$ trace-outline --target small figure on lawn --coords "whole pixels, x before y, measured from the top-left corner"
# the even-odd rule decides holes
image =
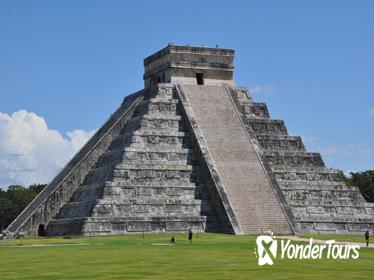
[[[189,228],[188,233],[188,240],[190,241],[190,245],[192,243],[193,233],[191,228]]]
[[[369,231],[366,231],[365,233],[366,247],[369,247],[369,241],[370,235]]]
[[[171,238],[170,243],[174,244],[172,245],[176,244],[176,240],[174,236],[174,234]]]

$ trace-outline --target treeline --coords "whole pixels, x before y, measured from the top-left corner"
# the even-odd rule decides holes
[[[367,170],[369,171],[360,172],[354,173],[356,172],[350,172],[351,177],[350,178],[343,175],[345,181],[348,186],[357,186],[360,190],[361,193],[368,202],[374,202],[374,170]]]
[[[22,211],[34,198],[46,185],[42,184],[36,184],[28,186],[28,188],[18,185],[10,185],[6,191],[0,189],[0,232],[6,228]]]

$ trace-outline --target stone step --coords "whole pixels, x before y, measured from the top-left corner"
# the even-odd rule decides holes
[[[335,190],[312,190],[308,189],[288,190],[283,190],[283,194],[287,197],[291,199],[297,199],[306,200],[312,198],[344,198],[344,197],[352,199],[359,199],[365,201],[359,190],[357,189],[351,188],[353,189]]]
[[[140,150],[139,148],[129,146],[131,147],[125,147],[124,150],[126,152],[137,152],[143,153],[141,152],[158,153],[184,153],[186,154],[191,152],[193,150],[191,150],[187,148],[182,148],[164,147],[145,147]]]
[[[203,216],[180,215],[174,215],[159,217],[136,216],[129,218],[116,217],[109,220],[109,224],[107,219],[89,218],[87,225],[84,229],[89,230],[97,230],[96,224],[101,225],[98,229],[101,231],[106,230],[107,233],[115,234],[117,232],[129,232],[127,233],[135,232],[177,232],[175,231],[187,232],[189,228],[195,231],[204,231],[206,227],[206,224],[213,223]],[[212,221],[212,218],[208,219]]]
[[[81,235],[82,229],[87,219],[86,217],[75,217],[75,218],[53,219],[50,221],[46,229],[46,235],[49,236],[69,236]]]
[[[105,185],[105,182],[100,182],[102,183],[97,183],[84,185],[80,186],[75,192],[71,200],[72,201],[91,201],[97,199],[98,197],[102,197]]]
[[[107,151],[100,157],[98,161],[97,166],[101,166],[105,165],[109,163],[113,163],[120,162],[123,158],[127,162],[135,163],[136,161],[143,162],[147,162],[151,163],[155,161],[164,162],[162,161],[173,162],[190,162],[192,159],[193,150],[178,148],[175,149],[166,147],[154,148],[148,148],[140,149],[136,147],[128,147],[124,148],[122,147],[114,150]]]
[[[87,217],[90,216],[92,210],[95,204],[96,199],[91,201],[85,201],[69,202],[64,205],[60,210],[59,214],[57,216],[59,219],[62,218]]]
[[[285,172],[289,173],[292,172],[297,173],[301,172],[303,173],[307,172],[308,173],[326,173],[338,175],[339,174],[339,170],[325,167],[319,167],[309,166],[311,167],[305,166],[275,166],[271,169],[275,172]]]
[[[103,223],[107,222],[116,223],[133,221],[144,222],[149,222],[154,221],[160,222],[165,221],[163,222],[170,221],[183,221],[188,220],[195,221],[206,222],[207,218],[206,216],[194,215],[188,214],[178,213],[178,215],[173,214],[158,216],[136,215],[127,216],[123,216],[119,215],[120,216],[110,217],[109,221],[107,217],[75,217],[69,218],[53,219],[49,225],[55,224],[53,225],[61,224],[61,225],[73,223],[88,222],[99,222]]]
[[[123,180],[130,184],[135,181],[140,184],[144,184],[144,182],[154,181],[155,182],[161,182],[170,181],[170,183],[175,183],[177,184],[179,179],[182,184],[186,182],[193,182],[192,180],[197,174],[194,175],[191,170],[154,170],[150,169],[136,170],[121,170],[115,169],[113,174],[114,178]]]
[[[168,115],[164,114],[152,115],[144,114],[146,115],[139,115],[133,118],[128,122],[127,126],[131,126],[135,130],[141,129],[145,130],[147,129],[154,130],[183,131],[183,128],[181,121],[181,117],[177,115],[172,114]],[[124,133],[120,134],[123,135]]]
[[[142,157],[136,158],[125,158],[123,163],[119,165],[119,168],[124,168],[123,166],[140,166],[161,165],[179,166],[186,165],[191,166],[195,163],[191,162],[188,162],[187,158],[183,159],[182,155],[180,160],[178,157],[180,155],[166,154],[154,154],[156,153],[150,155],[154,157],[155,158],[149,158],[148,155],[141,154],[141,156],[145,156],[143,160]],[[172,159],[168,160],[168,155]],[[129,167],[129,170],[133,168]],[[188,160],[193,160],[192,158]]]
[[[178,164],[173,162],[165,163],[148,163],[150,164],[144,163],[129,162],[125,162],[120,164],[116,165],[115,170],[152,170],[156,172],[160,170],[181,171],[189,171],[196,170],[200,167],[196,166],[193,166],[186,163],[182,164]]]
[[[267,162],[272,168],[276,166],[284,167],[285,166],[293,167],[297,166],[301,168],[304,167],[325,167],[324,163],[319,153],[305,153],[301,154],[300,152],[296,153],[288,152],[290,153],[284,152],[281,153],[277,152],[272,152],[266,151],[265,155]]]
[[[177,114],[177,108],[178,100],[174,99],[169,99],[151,98],[153,99],[148,99],[143,101],[142,106],[142,113],[145,113],[149,115],[156,114],[158,115],[163,114]]]
[[[293,181],[291,180],[306,181],[328,181],[343,182],[337,170],[323,168],[315,170],[295,170],[295,168],[282,169],[278,168],[271,169],[277,180],[288,180]]]
[[[148,217],[161,217],[165,215],[176,215],[180,214],[199,215],[204,215],[208,214],[212,212],[208,204],[151,204],[135,205],[121,204],[98,204],[94,206],[92,212],[92,216],[97,217],[120,216],[124,218],[130,218],[135,215],[144,215]]]
[[[103,153],[99,158],[96,164],[97,167],[101,167],[105,166],[109,164],[113,164],[114,165],[120,162],[122,162],[121,161],[123,157],[123,148],[119,148],[111,150],[110,150]]]
[[[326,199],[318,198],[312,198],[307,201],[301,200],[292,199],[288,199],[286,198],[287,201],[289,206],[323,206],[338,207],[342,206],[355,207],[364,207],[365,205],[365,201],[348,199],[348,198],[333,199],[329,199],[325,198]]]
[[[160,196],[156,197],[144,196],[130,196],[119,199],[113,197],[109,198],[97,199],[96,204],[102,203],[105,204],[116,204],[139,205],[162,205],[171,204],[176,205],[180,204],[191,205],[199,205],[202,203],[201,200],[195,199],[193,196],[192,198],[180,196]],[[68,202],[69,204],[73,205],[83,205],[87,202]]]
[[[245,121],[246,126],[247,126],[251,127],[254,132],[254,133],[259,134],[259,133],[263,134],[274,135],[288,135],[288,133],[283,120],[278,120],[262,118],[254,118],[248,119],[248,117]]]
[[[305,151],[305,148],[303,143],[301,137],[278,134],[269,134],[257,133],[256,136],[257,140],[264,151],[285,151],[289,150],[296,151]]]
[[[157,86],[156,94],[155,98],[168,99],[174,99],[174,85],[169,83],[158,83]]]
[[[167,137],[186,137],[187,133],[182,131],[172,131],[154,130],[139,130],[141,129],[134,131],[133,136],[133,137],[136,136],[146,137],[150,136]]]
[[[208,199],[209,195],[205,189],[198,187],[187,188],[185,187],[164,187],[158,186],[160,187],[106,187],[103,192],[103,197],[107,198],[111,196],[114,197],[134,197],[139,196],[144,197],[163,198],[178,197],[182,197],[192,199]]]
[[[179,132],[171,134],[167,134],[163,135],[154,133],[154,134],[149,133],[145,132],[141,132],[143,133],[136,134],[131,137],[130,144],[131,147],[136,148],[134,147],[140,148],[146,146],[150,147],[151,146],[159,147],[182,148],[186,148],[190,143],[189,139],[186,138],[184,132]]]
[[[178,104],[179,100],[175,98],[164,98],[157,96],[155,96],[155,97],[143,100],[141,104],[147,105],[152,104],[157,104],[161,103],[168,104]]]
[[[142,119],[139,124],[139,128],[142,130],[153,130],[158,129],[156,130],[176,131],[180,131],[184,130],[184,129],[181,122],[181,118],[180,116],[158,115],[154,116],[148,115],[144,115]]]
[[[292,156],[297,156],[301,157],[304,156],[308,157],[313,156],[320,156],[320,153],[310,152],[305,151],[307,150],[279,150],[263,149],[263,154],[266,156],[281,156],[285,157]]]
[[[308,181],[302,180],[298,181],[294,180],[286,180],[278,179],[277,181],[280,187],[283,191],[301,190],[310,191],[335,191],[348,192],[352,191],[359,192],[358,188],[353,186],[349,186],[349,187],[344,184],[344,182],[336,181]]]
[[[372,222],[368,223],[358,222],[352,221],[348,223],[346,222],[337,223],[331,222],[321,222],[315,221],[313,222],[300,222],[301,230],[303,232],[313,233],[332,234],[340,234],[359,235],[363,235],[366,230],[374,230],[374,225]]]
[[[148,186],[163,184],[161,185],[170,186],[182,184],[182,185],[186,184],[203,183],[197,176],[193,176],[189,173],[180,174],[174,178],[166,177],[166,174],[161,174],[162,176],[161,178],[149,177],[145,174],[136,174],[133,179],[127,178],[125,174],[121,174],[114,176],[113,181],[119,184],[124,185],[129,185],[133,186],[138,185],[150,185]]]
[[[159,182],[153,181],[145,183],[141,183],[137,181],[133,181],[123,180],[118,178],[114,178],[116,179],[112,181],[107,181],[105,182],[105,186],[114,187],[137,188],[192,188],[203,188],[204,186],[205,185],[194,183],[186,183],[174,184],[171,182],[167,181],[163,182]]]
[[[207,216],[201,216],[197,215],[185,214],[182,213],[177,215],[173,214],[158,216],[153,216],[149,217],[145,215],[139,215],[125,216],[123,217],[120,215],[116,217],[111,217],[110,222],[116,222],[137,221],[183,221],[187,220],[196,221],[201,221],[205,222],[207,220]],[[88,221],[95,222],[105,222],[107,218],[99,217],[90,217],[86,220]]]
[[[113,139],[108,150],[109,151],[123,150],[126,147],[130,145],[132,137],[132,132],[128,132],[119,135]]]
[[[294,200],[301,200],[308,201],[311,199],[343,199],[345,198],[353,201],[356,200],[363,202],[365,202],[364,198],[363,197],[360,192],[356,189],[351,189],[353,190],[343,190],[345,191],[337,190],[331,190],[327,191],[317,190],[283,190],[283,193],[287,199]]]
[[[341,176],[338,174],[340,174],[338,169],[329,168],[325,167],[318,167],[290,166],[283,166],[285,167],[279,166],[280,167],[276,166],[272,169],[273,172],[278,173],[282,172],[289,173],[308,173],[312,174],[316,173],[327,174],[331,174],[335,176]]]
[[[109,186],[105,183],[100,184],[88,185],[78,188],[71,201],[75,202],[79,202],[90,201],[95,200],[99,198],[113,196],[127,197],[140,196],[151,196],[155,198],[164,198],[173,196],[176,197],[180,196],[184,197],[188,197],[191,199],[208,199],[209,195],[206,190],[203,186],[188,185],[184,186],[164,186],[160,185],[156,186]]]
[[[129,141],[131,144],[136,143],[142,143],[152,145],[162,144],[167,145],[171,145],[171,147],[176,144],[182,144],[188,140],[183,138],[187,137],[186,136],[186,133],[177,131],[176,132],[168,131],[141,131],[139,130],[134,132],[134,133]]]
[[[162,196],[164,197],[134,196],[135,197],[130,197],[118,199],[97,199],[93,201],[81,201],[69,202],[62,207],[58,216],[60,218],[87,217],[91,215],[91,213],[108,212],[114,214],[131,215],[131,213],[152,213],[156,214],[171,213],[178,213],[190,211],[195,212],[207,212],[211,211],[209,202],[198,200],[193,197],[188,196],[184,197],[179,196],[177,197],[170,197]]]
[[[300,214],[300,217],[296,212],[295,214],[295,219],[299,222],[314,222],[323,223],[327,222],[334,223],[373,223],[373,218],[371,215],[361,214],[358,217],[357,214],[352,213],[350,214],[346,213],[342,214],[330,213],[306,214]]]
[[[270,117],[269,114],[267,107],[268,106],[264,103],[252,102],[253,103],[248,103],[242,106],[244,112],[247,118],[268,118]]]
[[[144,142],[138,142],[129,144],[131,148],[142,149],[147,147],[162,148],[169,148],[174,149],[189,148],[191,145],[189,139],[178,139],[167,137],[159,139],[157,139],[151,138],[153,139],[144,139]]]
[[[154,232],[186,232],[190,227],[194,232],[198,231],[202,232],[210,228],[217,230],[216,221],[216,217],[206,217],[202,216],[178,214],[160,217],[148,217],[143,215],[130,217],[105,217],[101,218],[97,217],[52,220],[47,228],[47,235],[74,235],[78,234],[89,235],[99,235],[118,234],[129,233]]]
[[[148,115],[150,114],[144,114],[141,119],[143,120],[150,121],[175,121],[180,122],[182,119],[183,118],[179,115],[174,115],[156,114]]]
[[[163,163],[178,164],[187,164],[192,165],[196,161],[193,156],[193,152],[191,151],[174,152],[170,151],[168,152],[144,151],[139,151],[135,152],[125,152],[123,156],[125,164],[153,164],[158,163],[165,164]]]
[[[89,184],[100,183],[109,179],[113,178],[113,176],[114,164],[106,164],[106,165],[95,167],[91,169],[85,177],[83,184],[85,185]]]

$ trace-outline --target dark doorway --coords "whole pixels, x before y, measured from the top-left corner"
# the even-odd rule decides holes
[[[38,236],[42,236],[41,237],[45,236],[45,226],[42,224],[40,224],[38,228]]]
[[[203,73],[196,73],[196,80],[198,85],[204,85],[204,78]]]

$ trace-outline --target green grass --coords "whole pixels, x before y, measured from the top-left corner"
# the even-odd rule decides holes
[[[352,242],[365,243],[364,233],[361,235],[324,235],[310,234],[306,234],[298,235],[301,237],[308,238],[312,237],[315,239],[328,240],[345,241]]]
[[[273,266],[259,267],[254,253],[256,236],[238,236],[218,234],[195,234],[193,244],[189,244],[186,240],[186,235],[176,234],[177,246],[163,246],[151,245],[157,243],[168,243],[171,234],[158,234],[156,235],[146,235],[144,239],[139,235],[104,237],[64,239],[60,238],[42,239],[24,239],[20,245],[20,240],[0,241],[0,279],[374,279],[374,249],[361,248],[359,260],[288,260],[276,259]],[[29,245],[50,245],[42,247],[34,247]],[[347,237],[333,237],[340,241]],[[318,236],[322,239],[333,239],[328,237]]]

